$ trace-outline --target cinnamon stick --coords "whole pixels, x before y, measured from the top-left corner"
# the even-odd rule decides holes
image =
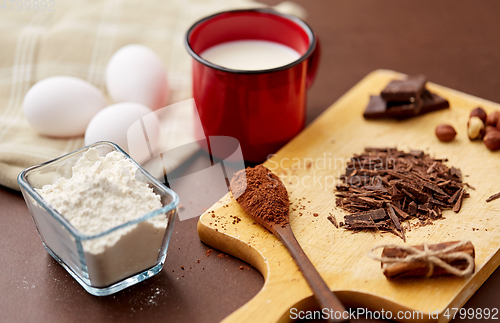
[[[422,261],[394,263],[389,263],[382,261],[381,264],[385,277],[392,279],[406,277],[425,277],[429,272],[429,263]],[[448,254],[458,252],[463,252],[469,254],[474,260],[475,256],[475,252],[474,247],[471,242],[459,246],[460,241],[453,241],[428,245],[429,249],[434,251],[439,250],[443,250],[453,245],[457,244],[457,247],[445,253]],[[404,259],[410,254],[405,250],[392,247],[385,247],[382,253],[382,257]],[[463,259],[447,260],[444,258],[443,260],[450,265],[458,269],[463,270],[468,267],[468,262]],[[439,266],[434,266],[431,277],[445,275],[449,275],[449,272]],[[422,245],[411,246],[421,251],[425,250],[423,245]]]

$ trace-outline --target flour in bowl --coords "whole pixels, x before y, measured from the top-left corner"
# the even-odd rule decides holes
[[[81,233],[88,236],[98,234],[117,226],[139,218],[148,213],[159,209],[163,206],[159,196],[145,183],[136,179],[137,167],[121,153],[114,151],[101,158],[97,149],[91,147],[77,162],[72,169],[72,178],[60,178],[53,184],[44,186],[36,191]],[[153,266],[156,262],[168,222],[167,217],[163,214],[151,219],[114,231],[99,238],[82,241],[90,279],[93,286],[105,286]]]

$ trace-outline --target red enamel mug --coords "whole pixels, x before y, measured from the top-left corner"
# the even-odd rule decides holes
[[[188,30],[185,41],[188,52],[192,57],[193,95],[200,119],[202,127],[195,127],[196,137],[227,136],[236,138],[240,144],[244,159],[251,162],[260,163],[299,133],[305,127],[306,113],[306,93],[313,81],[317,70],[320,52],[318,40],[309,26],[303,21],[293,16],[285,15],[269,9],[252,9],[221,12],[200,20]],[[215,45],[236,40],[262,40],[276,42],[292,48],[300,54],[300,58],[284,66],[261,70],[240,70],[228,68],[211,63],[200,56],[203,51]]]

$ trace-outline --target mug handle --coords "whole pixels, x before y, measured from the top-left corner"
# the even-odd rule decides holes
[[[319,39],[315,34],[316,41],[316,45],[311,55],[308,59],[308,63],[306,81],[306,87],[309,88],[312,84],[313,83],[316,76],[319,63],[320,57],[321,48]]]

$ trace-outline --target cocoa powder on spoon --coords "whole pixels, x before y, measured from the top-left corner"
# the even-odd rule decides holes
[[[259,165],[253,168],[248,168],[244,171],[236,173],[231,182],[231,190],[237,201],[245,211],[252,214],[253,218],[258,218],[270,224],[280,224],[283,226],[289,223],[289,201],[288,192],[279,178],[262,165]]]
[[[251,168],[249,167],[236,173],[231,182],[231,191],[233,196],[240,205],[250,216],[276,236],[283,244],[287,249],[299,268],[312,291],[321,308],[344,314],[345,308],[331,291],[316,269],[302,249],[295,237],[289,223],[289,210],[290,204],[288,194],[286,188],[279,178],[268,169],[261,165]],[[340,320],[329,317],[328,322],[344,322],[349,321],[341,316]]]

